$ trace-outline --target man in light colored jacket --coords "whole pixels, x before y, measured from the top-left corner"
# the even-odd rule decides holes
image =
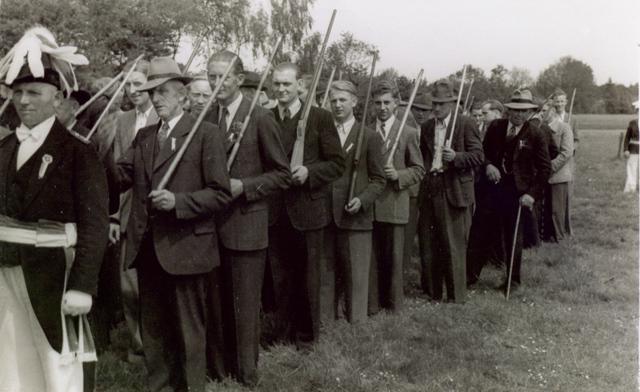
[[[573,154],[574,148],[574,136],[570,125],[561,120],[555,108],[545,104],[542,111],[544,120],[549,126],[553,132],[552,136],[555,143],[558,147],[558,155],[551,160],[552,170],[552,174],[548,181],[550,185],[549,190],[551,206],[551,219],[556,240],[559,241],[571,235],[570,207],[571,195],[571,188],[570,184],[573,180],[574,164]]]

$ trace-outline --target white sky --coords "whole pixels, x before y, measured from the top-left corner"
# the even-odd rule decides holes
[[[444,77],[468,64],[484,69],[486,74],[497,64],[503,64],[508,70],[515,66],[528,69],[534,78],[549,65],[564,56],[569,55],[592,66],[597,84],[605,83],[610,76],[614,82],[629,85],[639,80],[640,36],[640,0],[368,0],[315,0],[311,13],[314,21],[312,31],[325,32],[333,9],[338,10],[330,42],[337,40],[341,32],[351,31],[356,38],[377,46],[381,53],[377,70],[392,67],[412,79],[422,66],[426,80],[431,81]],[[178,59],[185,61],[191,48],[187,45],[179,51]],[[251,0],[267,6],[269,0]],[[244,62],[251,64],[249,56],[243,55]]]

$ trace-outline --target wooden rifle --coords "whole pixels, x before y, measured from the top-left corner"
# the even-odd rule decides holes
[[[393,166],[393,158],[398,146],[399,142],[401,136],[408,118],[409,113],[412,106],[417,93],[418,88],[423,74],[423,69],[420,69],[418,76],[415,79],[414,86],[402,118],[399,129],[394,142],[390,151],[386,164],[388,166]]]
[[[329,78],[326,87],[323,97],[323,99],[320,107],[324,109],[326,109],[326,105],[328,100],[329,95],[330,87],[333,81],[335,75],[336,67],[333,67]]]
[[[283,37],[280,37],[274,49],[264,70],[253,98],[248,112],[243,121],[241,129],[235,142],[234,143],[227,161],[227,169],[230,170],[236,158],[240,145],[242,139],[248,126],[252,114],[257,104],[260,97],[260,92],[265,83],[275,56],[279,50],[283,41]]]
[[[304,159],[304,148],[306,128],[308,121],[310,112],[315,95],[320,76],[321,69],[324,62],[324,56],[337,11],[333,10],[331,18],[319,55],[311,85],[307,94],[307,98],[304,103],[301,116],[297,126],[296,138],[293,149],[290,164],[291,170],[303,165]]]
[[[571,125],[571,121],[573,108],[577,89],[575,88],[574,87],[571,100],[569,113],[567,121],[568,124]]]
[[[456,103],[454,110],[454,115],[450,133],[448,138],[445,143],[445,147],[450,148],[455,130],[459,109],[458,109],[460,104],[461,98],[462,93],[466,77],[467,66],[465,65],[463,68],[463,72],[460,86]]]
[[[348,191],[348,196],[345,204],[348,205],[354,196],[359,164],[362,153],[362,147],[366,126],[366,121],[368,110],[374,75],[377,58],[377,54],[374,53],[372,63],[368,84],[366,96],[363,110],[363,114],[359,130],[357,135],[356,144],[353,160],[351,176]]]

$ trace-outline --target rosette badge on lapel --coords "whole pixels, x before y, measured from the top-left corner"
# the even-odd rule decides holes
[[[242,128],[242,123],[237,121],[233,122],[229,128],[227,136],[227,150],[230,150],[238,139]]]
[[[46,173],[46,171],[49,165],[53,162],[53,158],[50,154],[45,154],[42,156],[42,160],[38,175],[38,179],[42,179]]]

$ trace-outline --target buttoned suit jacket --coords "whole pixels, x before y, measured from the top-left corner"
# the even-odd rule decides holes
[[[295,229],[302,231],[314,230],[326,227],[332,220],[331,194],[330,183],[340,177],[344,170],[345,162],[336,128],[330,113],[323,109],[311,107],[305,135],[303,166],[308,168],[308,177],[306,182],[300,186],[293,186],[282,194],[278,194],[270,199],[270,225],[274,224],[286,213]],[[272,111],[281,129],[281,138],[288,160],[290,161],[296,136],[296,126],[301,117],[302,107],[290,121],[286,122],[281,119],[277,106]]]
[[[217,218],[219,235],[222,245],[230,250],[245,251],[264,249],[268,246],[268,197],[288,188],[291,182],[291,177],[288,161],[280,140],[280,131],[272,113],[256,105],[240,144],[235,160],[230,169],[230,178],[242,180],[244,193],[234,200],[226,210],[219,214]],[[228,126],[238,130],[248,114],[251,103],[250,99],[244,96],[234,117]],[[206,117],[212,120],[218,119],[219,106],[215,105]],[[228,148],[227,153],[232,149]]]
[[[167,273],[175,275],[207,273],[219,264],[218,239],[214,215],[221,213],[231,201],[230,187],[222,136],[216,126],[204,121],[199,127],[165,189],[175,194],[175,208],[169,212],[152,209],[149,193],[155,190],[195,123],[195,119],[185,112],[170,133],[162,148],[158,149],[157,136],[160,123],[140,129],[131,146],[118,162],[118,178],[121,191],[132,188],[132,203],[127,230],[128,236],[124,266],[133,267],[146,231],[150,230],[158,262]]]
[[[105,171],[93,147],[76,139],[57,119],[42,145],[27,162],[34,160],[34,166],[32,172],[24,172],[24,165],[15,176],[29,176],[28,184],[21,203],[21,209],[15,218],[25,222],[36,222],[44,220],[76,224],[77,236],[74,261],[69,273],[67,289],[81,291],[92,295],[96,294],[98,276],[108,238],[108,207],[107,184]],[[63,290],[66,260],[63,248],[47,248],[28,245],[17,245],[20,260],[30,301],[40,324],[50,344],[55,350],[60,351],[62,344],[62,334],[60,318],[60,309]],[[11,159],[15,159],[13,152],[17,150],[18,141],[15,135],[10,135],[0,140],[0,193],[0,214],[7,214],[7,183],[12,165]],[[51,156],[51,161],[41,177],[39,172],[45,155]],[[4,253],[4,246],[17,246],[12,244],[0,244],[0,252]]]
[[[135,129],[136,121],[136,109],[121,113],[117,120],[115,139],[113,145],[113,158],[115,162],[126,152],[131,145],[136,135]],[[119,209],[117,213],[114,217],[119,220],[121,232],[125,233],[128,223],[132,200],[131,189],[120,194]],[[150,126],[158,123],[159,119],[154,108],[152,107],[146,122],[146,126]]]
[[[549,179],[549,184],[563,183],[573,181],[574,163],[573,159],[574,145],[573,133],[570,126],[566,123],[560,120],[556,120],[548,125],[551,133],[553,144],[557,146],[558,153],[554,156],[550,154],[551,164],[551,175]]]
[[[358,134],[361,124],[356,121],[353,125],[343,147],[346,168],[341,177],[332,183],[333,220],[338,228],[352,230],[371,230],[374,214],[374,203],[384,190],[386,183],[382,159],[382,139],[379,134],[369,128],[364,128],[362,148],[358,166],[354,166],[354,160]],[[361,209],[353,215],[345,211],[345,206],[349,201],[348,194],[352,176],[354,171],[358,171],[353,195],[361,200]]]
[[[516,137],[516,147],[513,153],[513,174],[518,195],[528,194],[538,201],[542,197],[544,188],[551,173],[551,165],[547,143],[542,131],[529,122],[525,122]],[[503,178],[505,175],[503,161],[506,138],[509,121],[505,118],[491,122],[483,143],[487,163],[491,164],[500,170]]]
[[[448,202],[455,207],[470,207],[475,201],[473,169],[483,164],[484,160],[484,155],[479,133],[472,119],[465,116],[459,116],[453,130],[451,147],[456,153],[453,161],[443,163],[445,190]],[[425,168],[428,176],[432,168],[434,153],[435,119],[430,119],[422,126],[421,141],[420,146],[424,159]],[[453,121],[449,121],[445,135],[445,142],[452,133]],[[420,204],[428,191],[426,187],[428,182],[424,181],[422,186],[420,200]]]
[[[399,142],[392,161],[394,167],[398,173],[398,179],[394,181],[387,180],[384,191],[374,203],[374,221],[396,224],[405,224],[409,222],[410,206],[410,188],[420,182],[425,173],[422,155],[419,146],[419,134],[416,128],[405,125],[404,129],[400,136]],[[399,132],[400,121],[396,118],[390,129],[386,140],[382,146],[382,162],[383,168],[389,158],[393,144]]]

